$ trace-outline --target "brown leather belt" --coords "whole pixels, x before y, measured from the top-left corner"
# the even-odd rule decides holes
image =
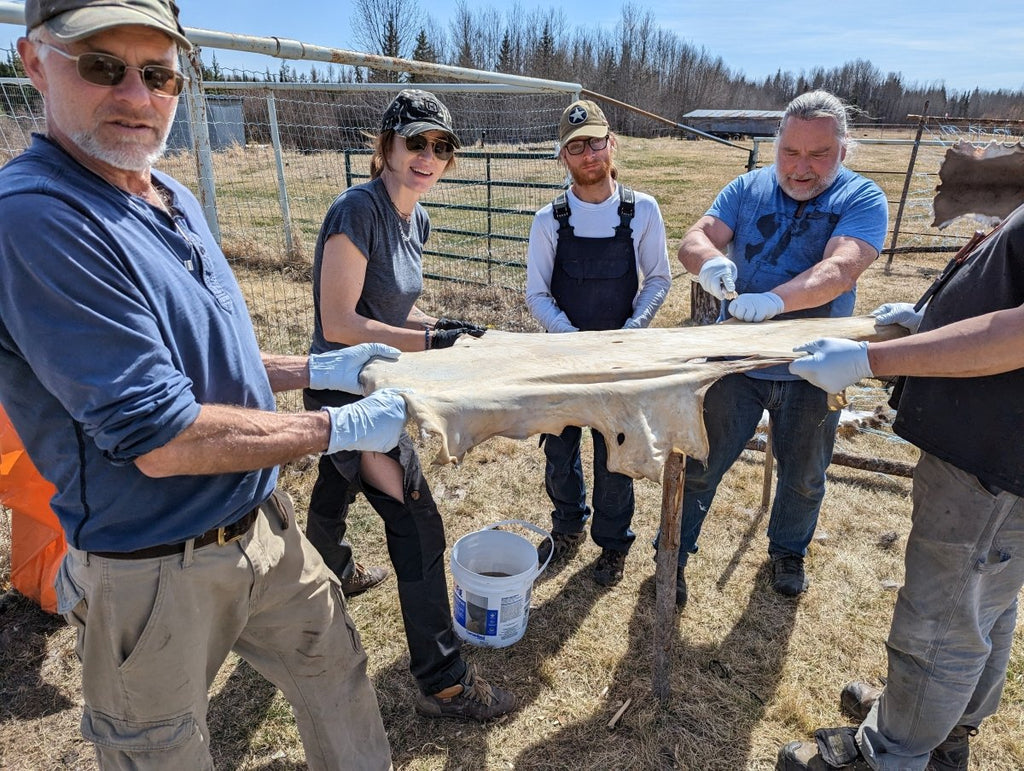
[[[193,548],[197,549],[215,543],[222,546],[240,539],[251,529],[259,513],[258,506],[230,525],[211,529],[194,539]],[[158,545],[128,552],[115,552],[93,551],[89,553],[104,558],[130,560],[155,558],[184,553],[188,540],[179,543]]]

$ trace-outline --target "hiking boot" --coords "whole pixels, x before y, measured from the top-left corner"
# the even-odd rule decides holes
[[[772,559],[772,587],[776,593],[788,596],[796,596],[804,592],[808,587],[808,582],[805,576],[803,556],[787,555]]]
[[[460,719],[470,719],[482,722],[501,716],[513,710],[516,705],[516,699],[511,693],[490,685],[482,677],[478,676],[473,665],[469,665],[464,676],[460,682],[433,695],[418,694],[415,710],[421,715],[427,717],[448,717]]]
[[[383,567],[366,567],[356,561],[354,565],[354,571],[351,576],[341,579],[342,590],[345,597],[351,597],[369,590],[384,581],[388,574],[388,570]]]
[[[871,708],[881,695],[882,690],[862,681],[851,681],[844,686],[840,695],[840,708],[843,713],[858,722],[863,722]]]
[[[549,567],[569,559],[576,554],[586,537],[585,530],[575,533],[567,533],[551,532],[551,540],[545,539],[541,542],[537,549],[539,564],[543,565],[550,555]]]
[[[932,750],[926,771],[968,771],[970,750],[969,743],[970,738],[977,734],[977,728],[962,725],[954,727],[942,744]]]
[[[609,587],[618,584],[623,576],[626,553],[611,549],[604,548],[598,560],[593,571],[594,580],[602,586]]]
[[[677,607],[685,607],[688,597],[687,587],[685,579],[685,566],[680,565],[677,567],[675,588],[676,590],[675,603]]]
[[[803,742],[795,741],[781,747],[777,756],[776,771],[830,771],[834,769],[843,769],[847,771],[872,771],[871,767],[860,753],[855,740],[856,729],[848,727],[820,729],[815,732],[815,742]]]
[[[967,771],[970,751],[969,746],[969,738],[977,733],[977,729],[967,726],[955,726],[940,746],[932,750],[926,771]],[[852,681],[844,686],[841,692],[840,701],[841,711],[853,719],[862,722],[874,704],[882,694],[882,690],[864,682]]]

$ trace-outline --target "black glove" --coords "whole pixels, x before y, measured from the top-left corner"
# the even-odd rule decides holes
[[[434,325],[434,330],[460,330],[475,337],[480,337],[486,332],[486,328],[466,321],[441,317]]]
[[[452,329],[436,329],[430,333],[430,350],[451,347],[461,335],[467,333],[466,329],[461,327]]]

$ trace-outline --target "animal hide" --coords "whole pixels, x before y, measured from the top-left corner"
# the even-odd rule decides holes
[[[876,327],[871,316],[833,319],[808,319],[746,324],[737,322],[695,327],[548,334],[489,331],[481,338],[462,336],[452,348],[403,354],[397,362],[374,361],[364,368],[361,379],[365,394],[382,387],[405,388],[409,414],[424,430],[441,435],[442,446],[436,462],[456,462],[471,448],[493,435],[522,439],[538,433],[558,433],[567,425],[592,426],[607,438],[609,469],[637,478],[660,479],[662,466],[673,449],[702,460],[708,456],[708,442],[702,418],[703,397],[708,387],[724,375],[784,363],[796,358],[792,347],[824,336],[872,340],[900,336],[904,331],[896,325]]]
[[[958,217],[970,214],[990,220],[1001,220],[1024,202],[1024,147],[1019,142],[1015,145],[990,144],[983,148],[976,148],[968,142],[962,141],[948,150],[939,170],[940,183],[933,201],[934,220],[932,225],[942,229]]]

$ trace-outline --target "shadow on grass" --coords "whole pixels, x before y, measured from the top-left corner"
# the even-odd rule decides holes
[[[0,716],[0,722],[37,719],[69,709],[74,705],[57,689],[44,681],[41,670],[47,651],[47,639],[65,624],[62,617],[45,612],[35,603],[13,589],[0,596]]]
[[[687,640],[687,626],[701,623],[699,591],[684,613],[675,617],[681,629],[672,653],[671,696],[662,708],[651,694],[655,583],[653,575],[642,584],[639,601],[630,620],[628,649],[613,674],[607,704],[589,719],[565,726],[558,733],[523,750],[513,766],[523,771],[541,771],[561,769],[604,769],[617,760],[617,768],[644,769],[700,769],[704,771],[723,771],[770,765],[767,759],[752,758],[752,737],[778,687],[797,608],[797,601],[777,596],[770,588],[770,563],[763,564],[756,576],[747,605],[728,634],[715,645],[695,645]],[[625,698],[632,698],[631,708],[626,710],[613,731],[606,726]],[[632,757],[632,763],[622,766],[621,758]]]
[[[231,771],[240,767],[248,757],[253,738],[258,734],[279,690],[243,660],[239,660],[238,664],[223,687],[210,701],[207,719],[210,736],[210,747],[216,769]],[[305,768],[284,761],[271,763],[259,768],[278,769]]]
[[[588,564],[569,578],[560,592],[532,609],[524,637],[529,637],[529,647],[513,645],[505,648],[480,648],[464,644],[462,652],[467,662],[476,665],[481,675],[491,683],[512,692],[516,697],[519,710],[531,704],[550,687],[542,673],[548,661],[557,654],[607,590],[596,585],[591,577],[592,565]],[[487,737],[488,725],[444,719],[421,718],[414,712],[415,686],[407,669],[408,659],[403,657],[375,676],[374,681],[385,726],[389,735],[395,769],[436,754],[429,767],[448,771],[488,768],[488,755],[494,752]],[[515,680],[509,680],[509,673],[515,673]],[[559,768],[575,767],[572,762]]]

